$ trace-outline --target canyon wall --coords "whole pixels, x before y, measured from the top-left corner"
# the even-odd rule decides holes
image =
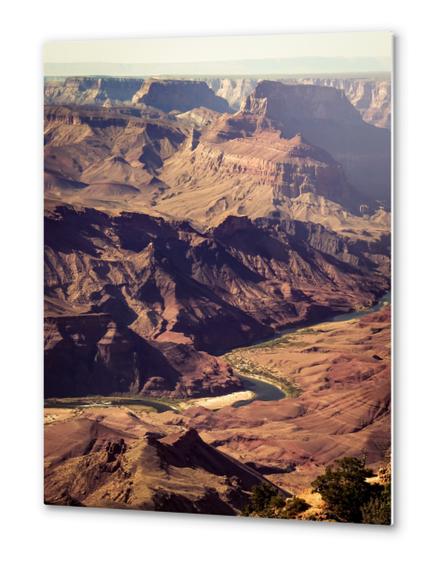
[[[219,111],[239,110],[245,98],[249,96],[260,81],[260,77],[239,78],[224,77],[206,78],[201,81],[192,80],[190,85],[178,86],[181,81],[177,80],[166,80],[167,86],[161,87],[162,80],[112,77],[101,78],[83,77],[70,77],[63,79],[45,79],[44,91],[46,104],[96,104],[105,106],[144,103],[151,105],[155,104],[165,111],[177,110],[184,111],[200,106]],[[350,102],[359,112],[364,120],[376,126],[389,129],[391,125],[391,80],[383,78],[326,78],[306,77],[302,78],[278,77],[277,80],[283,83],[311,84],[336,88],[343,91]],[[176,94],[168,94],[168,84],[179,89]],[[186,94],[180,93],[179,88],[189,90]],[[211,92],[207,91],[203,85],[208,86]]]

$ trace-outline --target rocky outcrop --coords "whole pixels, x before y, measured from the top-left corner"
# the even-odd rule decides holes
[[[63,80],[45,80],[44,87],[45,103],[50,104],[94,104],[107,106],[131,102],[133,96],[142,85],[143,79],[110,77],[101,78],[85,77],[69,77]]]
[[[184,397],[205,394],[216,394],[239,390],[242,384],[225,363],[202,352],[195,351],[191,346],[150,343],[127,327],[128,315],[122,316],[122,307],[119,303],[117,312],[110,314],[96,313],[69,315],[47,315],[45,321],[45,351],[44,370],[45,376],[44,393],[46,398],[67,396],[108,395],[121,393]],[[119,317],[117,323],[112,316]]]
[[[230,107],[226,100],[216,95],[208,86],[205,82],[189,80],[167,80],[151,79],[144,82],[142,87],[135,93],[132,99],[133,103],[143,104],[157,108],[167,112],[175,110],[182,112],[188,111],[194,108],[203,107],[220,112],[231,112]]]
[[[275,329],[323,317],[332,313],[370,305],[388,286],[388,274],[361,248],[339,242],[335,234],[313,233],[304,227],[263,220],[255,224],[246,218],[229,217],[217,227],[205,233],[198,232],[187,223],[171,222],[141,214],[123,214],[113,216],[93,210],[59,207],[47,213],[45,229],[46,355],[46,393],[55,396],[129,392],[156,395],[191,396],[218,394],[239,389],[239,381],[223,361],[210,355],[272,335]],[[385,249],[382,259],[387,261]]]
[[[140,92],[147,89],[148,80],[132,78],[112,77],[101,78],[83,77],[71,77],[64,79],[45,79],[44,90],[45,104],[94,104],[106,107],[121,105],[134,105],[140,97]],[[389,79],[357,78],[317,78],[313,77],[297,78],[279,78],[280,82],[288,84],[311,84],[332,87],[343,91],[350,102],[360,113],[366,122],[382,128],[390,128],[391,115],[391,83]],[[245,98],[249,96],[260,81],[260,78],[221,78],[209,78],[204,81],[217,97],[227,101],[229,107],[235,110],[239,110]],[[217,111],[228,111],[220,103]],[[206,106],[211,109],[215,109],[211,100],[212,107]],[[171,109],[180,109],[176,107]]]
[[[198,134],[193,142],[185,143],[178,152],[166,161],[159,178],[171,187],[170,193],[164,194],[155,206],[162,212],[212,224],[231,214],[254,217],[270,216],[320,222],[332,229],[360,232],[369,230],[370,215],[365,213],[362,221],[358,218],[360,206],[367,203],[372,210],[377,209],[379,197],[389,200],[390,160],[389,135],[387,131],[378,129],[366,124],[341,91],[327,87],[288,85],[266,81],[260,83],[237,114],[220,116]],[[341,162],[334,155],[339,154]]]
[[[262,81],[245,101],[241,115],[254,116],[259,123],[266,119],[270,120],[273,126],[282,132],[284,138],[290,138],[300,131],[310,143],[328,151],[344,167],[349,181],[363,196],[376,200],[385,200],[389,205],[390,189],[390,136],[388,131],[366,124],[362,119],[359,113],[349,102],[342,91],[328,87],[309,85],[284,85],[278,82]]]
[[[164,185],[155,177],[157,170],[161,168],[165,159],[172,155],[188,136],[188,128],[175,121],[162,117],[157,113],[137,109],[55,106],[46,106],[45,111],[45,190],[50,197],[95,205],[110,200],[109,207],[122,204],[132,197],[136,203],[148,208],[164,189]]]
[[[256,471],[205,443],[194,429],[173,431],[160,430],[158,425],[144,422],[137,416],[129,415],[124,411],[106,410],[104,416],[83,413],[78,419],[47,425],[45,432],[45,504],[139,509],[148,510],[229,515],[238,515],[247,501],[252,487],[265,482],[284,498],[287,494],[269,482]]]
[[[283,84],[310,84],[335,88],[343,91],[348,100],[359,112],[366,122],[382,128],[390,128],[391,120],[391,81],[387,79],[353,78],[291,78],[279,78]],[[250,95],[259,82],[260,78],[215,78],[206,81],[216,94],[226,99],[233,109],[239,110],[245,98]]]
[[[347,201],[348,205],[354,198],[353,190],[349,186],[342,168],[327,152],[310,144],[300,133],[289,139],[283,139],[277,131],[255,131],[250,136],[239,117],[233,116],[223,128],[218,121],[213,128],[208,128],[196,144],[188,145],[167,162],[161,174],[161,179],[178,192],[176,199],[162,197],[156,208],[173,213],[175,204],[179,214],[185,209],[185,216],[203,222],[218,220],[226,214],[237,214],[255,217],[281,213],[286,216],[292,199],[304,193],[322,195],[334,201]]]
[[[351,103],[360,113],[364,121],[378,127],[390,129],[391,125],[391,80],[354,79],[332,78],[306,78],[296,81],[305,84],[313,84],[335,88],[344,91],[347,98]]]

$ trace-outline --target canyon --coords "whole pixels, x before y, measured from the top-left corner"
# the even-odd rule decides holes
[[[386,80],[337,78],[225,79],[72,77],[45,81],[44,140],[45,345],[44,350],[45,439],[45,502],[56,504],[240,515],[256,487],[268,486],[283,500],[308,494],[311,481],[343,455],[365,456],[370,467],[379,470],[390,448],[390,306],[377,304],[391,288],[390,91]],[[259,398],[251,381],[268,385],[279,392]]]
[[[45,78],[44,93],[46,102],[52,104],[98,104],[106,106],[130,104],[138,102],[140,90],[150,83],[152,79],[146,78],[94,77],[78,77],[56,78]],[[374,77],[346,77],[342,78],[306,76],[302,77],[278,76],[275,80],[287,84],[310,84],[335,88],[343,91],[346,97],[360,113],[366,122],[376,126],[389,129],[391,125],[391,79],[385,75]],[[233,111],[239,110],[245,98],[249,96],[262,78],[254,77],[219,77],[209,78],[203,77],[202,81],[213,91],[218,98],[225,100]],[[198,103],[195,107],[206,104]],[[196,77],[190,79],[196,81]]]
[[[234,365],[255,370],[266,367],[279,379],[297,385],[297,395],[276,401],[258,401],[236,408],[228,406],[212,411],[202,406],[192,406],[181,412],[168,411],[158,414],[141,405],[79,407],[50,405],[45,411],[46,421],[45,495],[47,503],[90,506],[162,510],[237,515],[250,496],[252,487],[266,481],[282,498],[301,497],[314,506],[321,503],[310,491],[310,482],[336,459],[350,455],[366,458],[369,466],[378,471],[384,466],[390,446],[390,308],[386,305],[378,311],[355,318],[296,330],[254,346],[239,349],[229,354]],[[303,518],[321,512],[311,507]]]
[[[310,84],[331,87],[343,91],[348,100],[360,113],[366,122],[376,126],[389,129],[391,125],[391,81],[383,76],[375,78],[352,78],[348,77],[342,78],[326,77],[279,77],[278,81],[285,84]],[[250,95],[260,80],[255,78],[217,78],[205,80],[217,95],[227,100],[234,109],[239,110],[244,99]]]
[[[45,240],[46,391],[66,395],[119,392],[168,393],[179,396],[205,392],[220,393],[240,386],[234,375],[216,358],[209,356],[274,333],[277,329],[363,306],[370,306],[389,286],[386,270],[372,261],[379,256],[386,260],[386,245],[373,247],[346,244],[337,236],[319,229],[296,222],[286,225],[282,232],[280,223],[265,220],[255,223],[245,218],[229,217],[217,227],[201,233],[186,223],[172,222],[142,214],[121,213],[115,217],[96,210],[56,206],[46,215]],[[60,370],[63,374],[61,381],[56,377]]]

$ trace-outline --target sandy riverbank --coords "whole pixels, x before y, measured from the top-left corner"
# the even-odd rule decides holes
[[[200,406],[212,410],[216,410],[228,406],[230,406],[241,400],[249,400],[255,398],[255,393],[248,390],[246,391],[241,391],[221,396],[202,398],[185,401],[178,404],[179,409],[184,410],[191,407]]]

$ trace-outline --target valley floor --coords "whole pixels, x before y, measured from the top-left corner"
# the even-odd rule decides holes
[[[135,483],[140,466],[128,461],[129,470],[122,469],[130,478],[131,493],[121,500],[123,486],[118,472],[145,435],[156,435],[156,442],[177,439],[192,432],[209,448],[205,455],[222,454],[248,471],[252,469],[257,479],[264,478],[286,493],[312,499],[315,510],[320,503],[320,497],[311,496],[310,483],[333,461],[344,456],[366,456],[367,464],[375,468],[382,466],[390,445],[390,306],[385,304],[382,308],[366,315],[337,322],[327,322],[296,330],[269,341],[232,352],[232,361],[249,368],[251,373],[272,373],[272,378],[266,380],[297,391],[279,400],[255,400],[252,391],[230,392],[227,396],[177,401],[176,407],[159,413],[147,401],[121,399],[113,406],[113,398],[87,398],[87,404],[77,405],[77,399],[53,402],[45,409],[46,439],[46,493],[48,503],[78,501],[83,505],[108,505],[151,509],[160,494],[166,491],[167,474],[157,473],[153,478]],[[195,481],[197,466],[188,455],[175,462],[170,454],[168,463],[182,464],[184,471],[175,491],[169,484],[168,510],[184,510],[175,497],[187,498],[188,510],[199,510],[197,502],[204,501],[209,513],[220,512],[220,500],[237,514],[243,500],[239,499],[238,508],[226,499],[235,493],[223,483],[231,476],[222,469],[205,465],[200,485]],[[120,441],[124,444],[119,448],[117,469],[96,463],[98,467],[84,481],[80,468],[92,463],[93,458]],[[217,492],[211,500],[206,496],[209,486]],[[243,399],[246,405],[232,407]]]

